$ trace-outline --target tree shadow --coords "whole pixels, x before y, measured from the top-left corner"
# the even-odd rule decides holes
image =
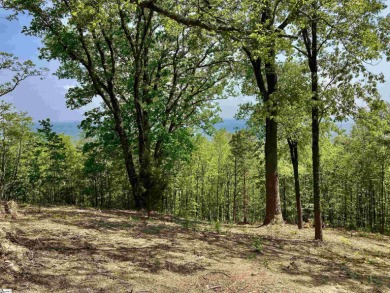
[[[310,284],[313,286],[339,284],[353,292],[361,284],[371,287],[371,290],[379,290],[384,287],[390,290],[390,276],[385,274],[390,271],[390,262],[373,266],[363,258],[351,257],[344,254],[337,244],[331,243],[323,243],[312,241],[300,241],[284,239],[282,240],[275,239],[265,244],[271,247],[290,246],[289,250],[277,249],[281,252],[277,255],[290,264],[286,267],[282,267],[282,271],[293,276],[301,276],[310,277]],[[365,252],[366,257],[374,259],[378,253],[373,250]],[[303,280],[297,278],[293,281],[305,286],[309,285],[307,279]],[[351,243],[347,249],[354,251]],[[303,269],[299,265],[300,263],[305,265]],[[276,256],[272,253],[272,259]],[[295,250],[290,248],[295,246]]]
[[[278,273],[291,275],[293,281],[306,287],[309,285],[313,286],[339,284],[351,291],[355,291],[361,283],[375,290],[390,288],[390,277],[385,273],[390,272],[390,263],[378,263],[373,266],[366,260],[387,257],[374,250],[364,250],[365,259],[344,255],[346,251],[355,251],[352,244],[321,243],[312,240],[298,239],[283,239],[244,233],[218,233],[206,230],[201,231],[195,227],[205,222],[176,219],[172,222],[167,216],[153,214],[148,220],[144,213],[118,210],[108,211],[54,209],[37,216],[40,219],[48,219],[53,223],[95,231],[98,238],[96,242],[85,236],[68,234],[65,238],[54,235],[32,238],[20,231],[7,236],[10,241],[33,251],[45,251],[57,256],[71,255],[83,261],[90,261],[91,257],[101,257],[104,262],[125,264],[143,272],[159,275],[164,270],[183,276],[194,274],[208,269],[207,265],[187,257],[195,253],[216,261],[222,265],[228,265],[232,258],[251,259],[255,262],[271,262],[278,267]],[[112,239],[102,245],[105,235],[116,235],[117,232],[123,237],[140,238],[145,245],[137,243],[114,243]],[[53,281],[56,287],[43,283],[46,278],[31,276],[31,281],[51,289],[70,284],[61,284],[60,278]],[[261,253],[256,253],[253,244],[255,239],[261,239]],[[91,266],[86,273],[105,276]],[[21,218],[21,224],[30,220]],[[373,268],[377,270],[372,273],[367,273]],[[195,244],[202,248],[198,252]],[[310,277],[302,280],[301,276]]]
[[[175,248],[166,244],[158,244],[146,247],[126,247],[122,246],[110,251],[105,251],[104,255],[114,261],[129,262],[133,265],[145,271],[156,274],[163,270],[167,270],[174,273],[182,275],[189,275],[201,270],[205,270],[204,266],[198,263],[192,262],[181,262],[181,260],[170,255],[167,253],[173,251],[178,252],[177,248]]]

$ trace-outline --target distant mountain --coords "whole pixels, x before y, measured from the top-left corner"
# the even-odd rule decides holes
[[[229,132],[233,133],[237,129],[241,129],[245,128],[246,124],[246,121],[244,120],[228,119],[224,119],[223,122],[218,123],[214,125],[217,130],[224,128]]]
[[[77,127],[81,124],[77,121],[73,122],[52,122],[54,131],[59,134],[64,134],[72,137],[75,139],[79,139],[81,134],[81,130]],[[229,132],[234,132],[236,128],[241,129],[245,127],[245,121],[241,120],[229,119],[225,119],[223,122],[215,124],[215,128],[219,130],[220,129],[224,128]],[[32,130],[36,130],[40,127],[39,123],[35,123]]]
[[[76,139],[80,138],[81,130],[77,127],[81,124],[80,123],[79,121],[76,121],[72,122],[52,122],[53,127],[53,131],[59,134],[64,134],[72,137],[72,138]],[[40,124],[36,122],[33,126],[33,130],[35,130],[36,131],[39,127],[40,129]]]
[[[52,122],[54,131],[59,134],[64,134],[72,137],[75,139],[79,139],[81,134],[81,130],[77,127],[80,125],[80,122],[76,121],[74,122]],[[233,133],[237,129],[243,129],[246,125],[246,121],[242,120],[230,119],[224,119],[223,122],[218,123],[214,125],[217,130],[225,128],[229,132]],[[350,120],[351,121],[337,123],[337,126],[342,129],[346,130],[349,134],[354,124],[354,121]],[[39,123],[35,123],[32,130],[36,130],[40,127]]]

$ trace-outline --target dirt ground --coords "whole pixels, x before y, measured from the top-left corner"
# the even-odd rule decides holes
[[[313,241],[314,230],[309,228],[299,231],[296,227],[288,225],[269,227],[222,225],[195,222],[154,215],[149,220],[139,213],[123,211],[100,211],[67,207],[45,208],[40,211],[35,207],[21,208],[21,217],[17,220],[0,218],[0,288],[12,288],[16,292],[194,292],[390,292],[390,237],[372,234],[330,229],[324,231],[325,243]]]

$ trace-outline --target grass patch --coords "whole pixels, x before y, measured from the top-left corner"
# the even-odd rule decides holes
[[[257,238],[255,238],[252,243],[252,247],[255,253],[256,252],[258,254],[263,254],[263,242],[261,238],[259,237]]]

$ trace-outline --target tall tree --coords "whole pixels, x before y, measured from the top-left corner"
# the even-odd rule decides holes
[[[254,174],[250,174],[250,162],[258,160],[258,146],[257,139],[250,130],[246,129],[235,131],[230,142],[231,148],[231,152],[234,159],[234,174],[235,178],[234,189],[234,195],[233,210],[234,214],[233,218],[236,220],[237,199],[238,193],[237,189],[238,185],[237,181],[242,181],[242,198],[243,222],[248,224],[248,198],[249,200],[248,189],[249,189],[247,183],[249,176],[255,177]],[[242,179],[238,179],[238,177]]]
[[[380,52],[386,48],[383,37],[378,29],[381,19],[378,15],[385,7],[383,1],[344,1],[340,3],[332,0],[323,2],[315,0],[309,2],[298,11],[304,16],[302,23],[298,27],[299,40],[296,49],[306,58],[311,74],[312,108],[312,151],[313,173],[313,185],[315,224],[315,239],[322,240],[321,208],[320,197],[320,122],[322,117],[332,114],[341,117],[349,112],[354,103],[355,97],[366,96],[373,93],[376,81],[381,79],[369,73],[364,66],[364,62],[380,58]],[[352,81],[355,78],[363,77],[363,81]],[[368,77],[366,80],[370,86],[365,86],[364,77]]]
[[[43,151],[46,155],[48,161],[46,166],[43,180],[48,188],[47,190],[51,197],[48,201],[52,203],[58,202],[57,197],[59,194],[61,182],[64,180],[64,172],[67,165],[66,163],[65,144],[63,140],[57,133],[53,131],[53,126],[51,123],[50,119],[48,119],[39,121],[41,128],[38,128],[38,132],[42,135],[43,140],[41,144],[44,148]]]
[[[303,64],[291,62],[286,62],[280,66],[280,91],[276,94],[280,96],[278,105],[279,111],[278,119],[281,126],[281,138],[286,139],[289,149],[291,162],[293,170],[298,228],[302,230],[303,224],[303,220],[299,172],[299,146],[304,147],[309,140],[309,132],[310,118],[309,120],[310,104],[308,102],[310,98],[310,85],[308,72]]]
[[[0,104],[0,198],[7,200],[14,197],[12,193],[15,191],[17,182],[19,178],[19,173],[21,166],[22,155],[25,150],[28,139],[31,134],[30,128],[32,123],[32,119],[22,112],[17,112],[11,104],[1,101]]]
[[[220,71],[220,65],[230,60],[222,54],[221,44],[212,38],[187,29],[177,28],[159,18],[154,12],[135,5],[113,1],[90,1],[76,2],[66,0],[55,2],[48,6],[44,1],[22,1],[16,0],[7,2],[20,11],[27,10],[33,17],[31,25],[25,32],[35,35],[44,35],[42,57],[48,59],[59,59],[62,65],[56,74],[61,78],[76,78],[80,85],[69,90],[67,96],[69,107],[76,108],[89,104],[97,95],[103,100],[105,106],[91,111],[92,120],[110,119],[122,149],[127,173],[131,185],[136,208],[146,208],[150,211],[152,202],[156,202],[166,186],[164,171],[165,159],[178,155],[170,148],[188,140],[183,138],[189,134],[188,127],[205,124],[213,113],[209,110],[216,95],[221,94],[229,71]]]
[[[277,114],[277,110],[273,105],[272,95],[278,90],[278,80],[276,66],[277,55],[282,46],[283,48],[291,37],[283,31],[296,17],[301,1],[274,2],[270,1],[257,2],[249,1],[216,1],[175,1],[176,11],[172,9],[172,3],[160,4],[155,1],[129,1],[137,4],[141,7],[145,7],[157,12],[187,26],[198,27],[215,32],[233,41],[233,48],[240,48],[248,62],[246,65],[252,68],[252,83],[256,88],[257,93],[267,109],[266,126],[265,159],[266,214],[263,224],[278,223],[283,222],[280,204],[278,173],[277,132],[277,122],[274,118]],[[185,13],[175,12],[184,11]]]

